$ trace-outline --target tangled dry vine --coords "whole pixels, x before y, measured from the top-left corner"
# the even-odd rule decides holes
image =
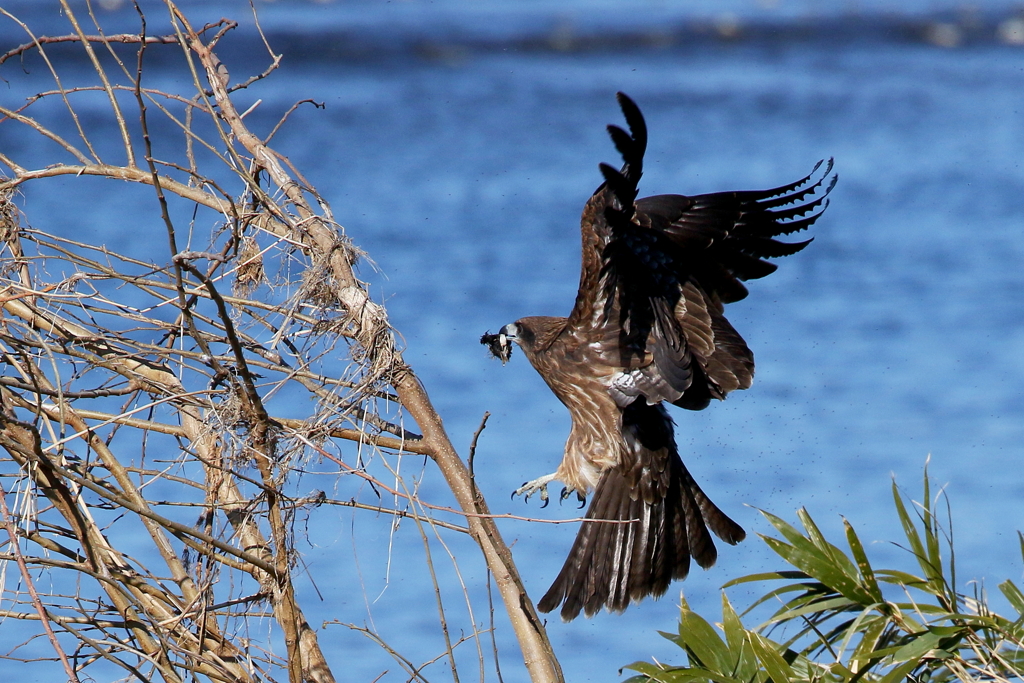
[[[292,683],[336,679],[296,594],[295,521],[327,502],[414,519],[425,538],[440,528],[468,532],[482,550],[534,681],[562,680],[557,661],[493,519],[416,375],[403,359],[383,307],[372,300],[352,269],[362,256],[333,218],[329,205],[269,141],[296,108],[291,108],[265,138],[250,131],[232,96],[273,72],[281,59],[267,47],[268,69],[237,83],[214,50],[236,24],[226,19],[197,29],[171,0],[165,32],[154,36],[137,4],[140,32],[106,35],[89,7],[89,33],[67,0],[59,2],[71,33],[46,38],[2,8],[0,16],[24,31],[25,43],[0,56],[0,69],[31,58],[54,83],[17,106],[0,106],[0,123],[49,142],[54,155],[39,164],[0,150],[0,244],[4,249],[0,279],[0,351],[5,369],[0,380],[0,444],[8,455],[0,473],[6,542],[0,560],[18,571],[21,590],[5,593],[4,619],[38,620],[56,659],[72,682],[88,677],[88,667],[104,662],[139,680],[272,680],[284,669]],[[146,258],[81,237],[32,229],[14,202],[28,183],[92,176],[149,186],[149,203],[164,225],[162,259]],[[367,452],[383,459],[413,453],[429,456],[439,467],[461,511],[465,526],[438,518],[416,494],[373,479],[362,464]],[[359,475],[400,502],[393,507],[298,493],[298,473],[311,461],[336,464],[338,476]],[[149,86],[147,64],[153,50],[174,51],[191,84],[181,93]],[[279,627],[284,653],[252,634],[248,623],[271,615]],[[275,413],[274,396],[302,397],[312,409],[300,416]],[[109,104],[103,122],[79,116],[79,101],[100,96]],[[65,73],[61,61],[72,49],[84,54],[89,74]],[[453,648],[487,630],[453,641],[439,610],[453,676],[458,680]],[[127,548],[141,537],[149,544],[146,562]],[[342,443],[359,444],[357,462],[342,455]],[[395,655],[412,679],[423,679],[416,665]],[[422,436],[402,426],[411,417]],[[121,140],[112,150],[100,140]]]

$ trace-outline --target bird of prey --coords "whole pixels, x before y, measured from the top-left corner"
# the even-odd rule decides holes
[[[554,473],[528,482],[512,495],[540,493],[546,504],[548,483],[557,479],[565,484],[562,500],[574,491],[582,502],[593,491],[593,499],[563,568],[537,607],[546,613],[561,605],[561,619],[569,622],[583,610],[589,618],[603,607],[617,612],[648,595],[663,595],[672,580],[686,577],[691,558],[704,569],[714,564],[718,554],[708,529],[726,543],[736,544],[746,533],[708,498],[687,470],[678,453],[666,403],[697,411],[732,391],[750,387],[754,370],[753,356],[746,343],[724,316],[724,305],[744,298],[748,292],[742,281],[764,277],[777,269],[767,259],[795,254],[812,241],[784,242],[774,238],[806,229],[822,215],[835,182],[831,159],[820,173],[821,162],[802,180],[769,190],[726,192],[693,196],[663,195],[637,199],[647,138],[646,124],[637,104],[620,92],[617,97],[630,132],[611,124],[607,129],[624,162],[620,171],[601,163],[604,181],[587,202],[582,215],[582,270],[576,303],[568,317],[532,316],[503,326],[498,334],[485,334],[480,340],[504,363],[510,359],[514,341],[572,416],[572,424],[562,462]]]

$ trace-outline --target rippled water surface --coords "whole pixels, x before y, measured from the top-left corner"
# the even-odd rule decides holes
[[[833,534],[848,517],[881,564],[903,563],[889,490],[890,477],[917,494],[924,462],[952,500],[962,577],[994,583],[1022,575],[1016,531],[1022,527],[1024,408],[1024,170],[1024,50],[992,37],[1000,16],[980,13],[973,24],[953,7],[924,4],[914,22],[839,12],[817,18],[784,3],[777,13],[737,3],[730,21],[752,17],[745,33],[723,40],[719,14],[661,3],[645,13],[578,2],[562,13],[531,3],[516,11],[460,13],[461,5],[409,3],[396,11],[360,4],[266,6],[265,25],[284,59],[281,71],[241,96],[242,102],[263,101],[249,122],[266,128],[297,99],[313,98],[326,108],[301,108],[275,142],[328,201],[349,235],[377,264],[361,270],[406,343],[405,359],[419,372],[458,447],[465,449],[485,410],[493,413],[476,455],[477,480],[495,512],[569,517],[576,511],[508,500],[512,488],[555,467],[568,429],[568,416],[520,354],[505,368],[487,358],[478,336],[526,314],[566,315],[575,297],[579,264],[579,210],[599,181],[598,161],[618,162],[603,126],[620,120],[613,93],[629,92],[646,114],[651,136],[642,193],[693,193],[777,186],[803,176],[821,158],[835,157],[840,181],[806,251],[787,259],[727,314],[757,355],[755,386],[697,414],[674,410],[680,449],[690,469],[717,503],[753,532],[769,531],[755,507],[787,516],[803,505]],[[316,624],[332,618],[372,624],[401,641],[416,662],[438,654],[437,619],[422,563],[422,545],[411,528],[391,538],[387,524],[364,513],[325,512],[314,525],[306,563],[324,601],[305,586]],[[756,538],[722,550],[718,566],[674,585],[665,599],[566,625],[550,619],[549,629],[569,680],[617,680],[617,668],[638,659],[680,660],[654,631],[674,629],[678,590],[710,618],[718,613],[719,587],[731,577],[780,567]],[[26,211],[35,226],[108,232],[112,245],[138,233],[125,198],[109,185],[70,192],[58,205],[27,190]],[[532,596],[540,596],[561,566],[575,527],[501,522]],[[373,644],[339,629],[322,636],[352,680],[371,680],[384,669],[398,670]],[[251,32],[244,32],[222,55],[236,77],[264,68]],[[512,635],[499,619],[505,681],[523,680]],[[946,22],[962,31],[955,47],[937,47],[928,27]],[[244,16],[247,4],[220,3],[210,12]],[[0,96],[7,103],[32,91],[14,81]],[[0,128],[0,146],[21,150],[26,143]],[[382,576],[389,551],[411,561],[393,562],[389,582]],[[462,569],[477,583],[483,569],[470,561]],[[356,547],[357,570],[337,566]],[[684,31],[695,15],[712,29]],[[796,35],[816,20],[830,30]],[[428,466],[428,492],[440,485]]]

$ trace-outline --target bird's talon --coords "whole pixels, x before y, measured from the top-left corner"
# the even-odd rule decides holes
[[[512,492],[512,499],[519,495],[523,495],[524,501],[529,501],[531,496],[538,492],[543,503],[542,507],[546,507],[549,500],[546,481],[535,480],[526,482],[519,488]]]
[[[577,509],[582,509],[586,504],[587,498],[584,494],[579,491],[576,491],[577,498],[580,503]]]
[[[549,500],[549,496],[547,487],[549,482],[554,479],[554,475],[546,475],[537,479],[526,482],[512,494],[513,498],[518,495],[522,495],[527,502],[532,495],[539,492],[540,498],[543,503],[542,508],[547,507]]]

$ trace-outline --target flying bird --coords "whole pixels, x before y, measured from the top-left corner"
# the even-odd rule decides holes
[[[732,391],[750,387],[754,371],[753,354],[724,315],[724,305],[748,296],[743,281],[765,277],[778,267],[767,259],[795,254],[812,241],[785,242],[774,238],[807,229],[822,215],[836,181],[831,161],[794,183],[768,190],[728,192],[692,196],[662,195],[637,199],[647,138],[646,123],[637,105],[621,92],[617,97],[630,132],[611,124],[607,130],[624,163],[620,171],[601,163],[604,181],[587,202],[582,215],[582,270],[576,303],[568,317],[528,316],[480,338],[494,356],[507,363],[515,343],[570,413],[573,423],[558,470],[525,484],[512,495],[539,493],[546,504],[548,483],[563,481],[562,500],[574,492],[582,502],[593,491],[592,501],[562,570],[537,606],[546,613],[561,605],[561,619],[569,622],[582,611],[589,617],[604,607],[616,612],[647,596],[661,596],[673,580],[686,577],[692,559],[704,569],[715,563],[718,554],[709,530],[729,545],[743,540],[746,532],[710,500],[687,470],[678,453],[666,403],[697,411]]]

